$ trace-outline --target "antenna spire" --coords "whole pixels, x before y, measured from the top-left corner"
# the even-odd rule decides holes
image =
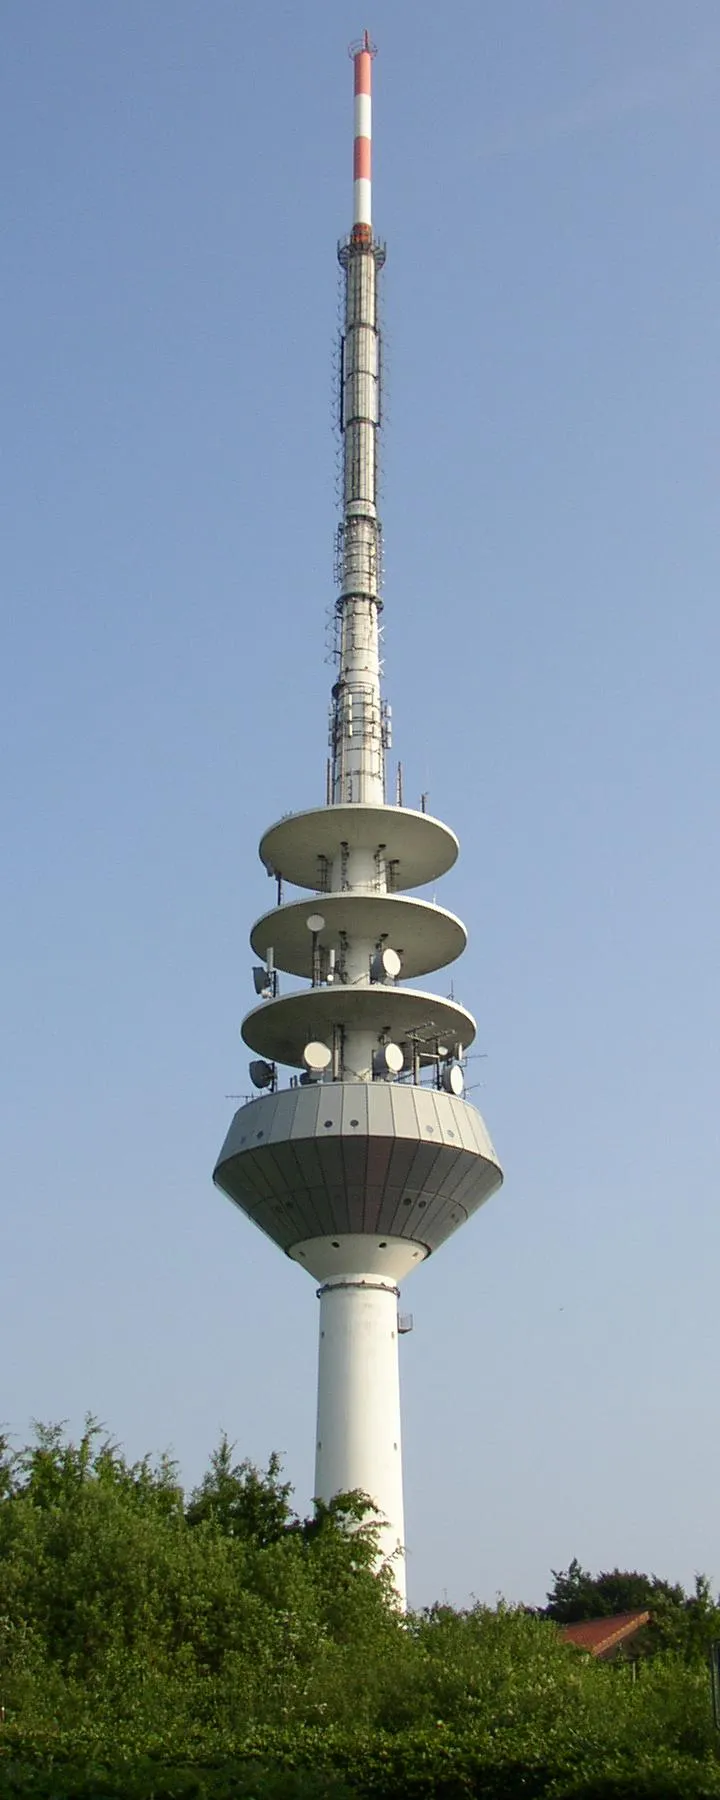
[[[378,303],[378,276],[385,259],[384,247],[374,240],[371,219],[371,70],[375,50],[366,31],[360,44],[350,47],[354,66],[354,223],[350,236],[339,245],[339,259],[345,275],[344,312],[340,351],[340,394],[339,421],[343,447],[342,519],[337,538],[337,569],[339,592],[336,602],[338,677],[333,687],[330,725],[331,773],[330,792],[332,803],[385,803],[385,753],[391,743],[391,709],[383,702],[380,689],[379,620],[381,608],[381,528],[377,506],[382,364]]]
[[[358,236],[372,235],[372,177],[371,168],[372,146],[372,61],[377,51],[366,29],[360,42],[352,45],[349,52],[354,64],[354,154],[353,161],[354,207],[353,218],[354,234]]]

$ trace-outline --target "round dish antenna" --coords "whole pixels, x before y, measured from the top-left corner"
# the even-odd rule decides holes
[[[462,1069],[457,1062],[451,1062],[445,1066],[442,1072],[441,1079],[442,1088],[447,1092],[459,1097],[463,1094],[465,1083]]]
[[[371,980],[380,983],[394,980],[399,976],[402,964],[398,953],[389,946],[382,950],[376,951],[371,960]]]
[[[376,1051],[373,1058],[373,1074],[382,1078],[399,1075],[404,1065],[404,1055],[401,1047],[393,1042],[389,1042]]]
[[[265,1060],[254,1060],[249,1065],[249,1073],[251,1081],[256,1088],[264,1090],[272,1086],[275,1079],[275,1067]]]
[[[325,928],[325,919],[320,913],[313,913],[307,917],[306,922],[307,929],[315,936]]]
[[[330,1048],[325,1044],[319,1041],[311,1041],[305,1045],[303,1053],[303,1060],[306,1070],[313,1075],[323,1074],[328,1068],[332,1060],[332,1053]]]

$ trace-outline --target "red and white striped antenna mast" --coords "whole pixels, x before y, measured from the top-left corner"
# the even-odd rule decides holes
[[[372,62],[377,52],[366,29],[360,42],[350,45],[349,53],[354,63],[354,144],[353,167],[354,199],[353,228],[355,236],[372,235]]]

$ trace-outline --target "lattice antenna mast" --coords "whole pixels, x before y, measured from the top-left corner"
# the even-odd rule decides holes
[[[338,257],[344,273],[345,291],[340,363],[339,419],[342,438],[342,516],[337,545],[339,671],[332,695],[329,738],[331,755],[330,796],[334,803],[383,803],[385,796],[385,752],[390,742],[390,712],[382,705],[380,685],[379,631],[382,571],[381,526],[378,514],[379,438],[382,415],[382,356],[378,309],[378,277],[385,260],[385,247],[374,239],[372,224],[372,67],[375,50],[366,31],[360,44],[350,47],[354,65],[354,220],[351,234],[339,244]]]

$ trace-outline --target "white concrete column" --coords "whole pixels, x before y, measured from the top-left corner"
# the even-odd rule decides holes
[[[325,1503],[338,1493],[360,1489],[369,1495],[383,1519],[379,1538],[383,1560],[391,1556],[394,1583],[404,1607],[406,1594],[397,1313],[398,1289],[392,1281],[375,1273],[332,1276],[321,1288],[315,1492]]]

